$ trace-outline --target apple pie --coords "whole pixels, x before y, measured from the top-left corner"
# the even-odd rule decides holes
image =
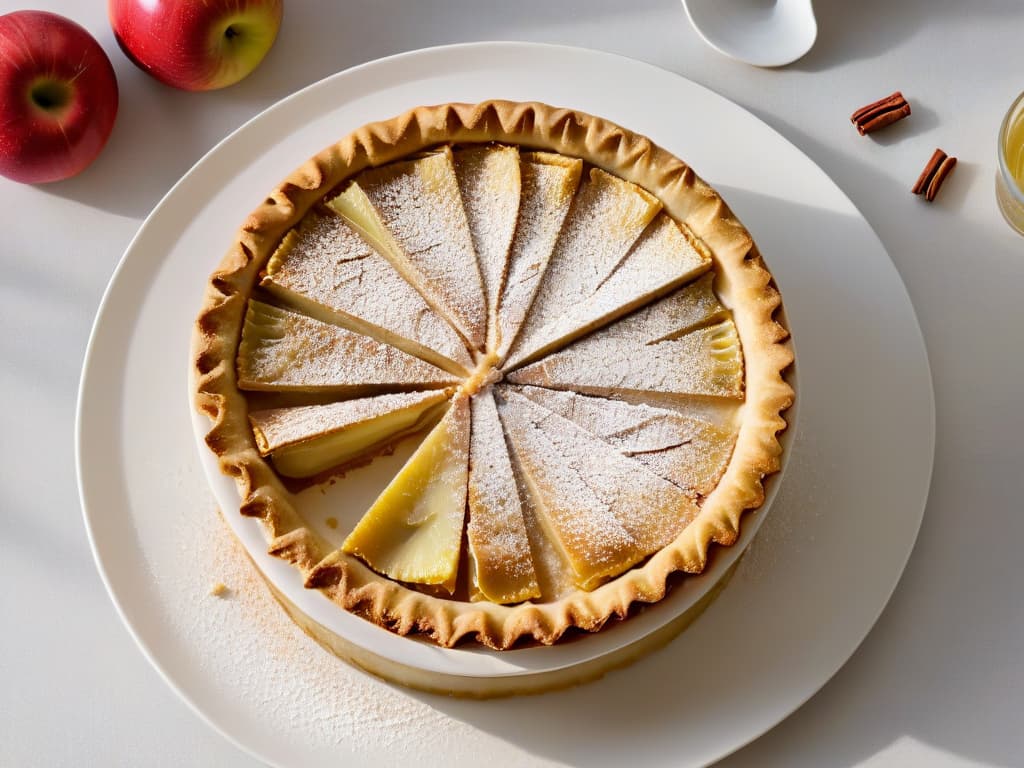
[[[712,544],[732,545],[744,514],[763,505],[765,478],[781,469],[784,414],[794,400],[784,376],[793,359],[777,289],[750,236],[715,192],[682,162],[644,138],[594,116],[539,104],[495,101],[418,108],[388,121],[366,125],[310,159],[266,198],[244,223],[232,248],[211,277],[195,328],[192,360],[196,406],[213,421],[205,440],[238,485],[242,514],[262,519],[270,552],[299,569],[306,584],[347,610],[400,634],[420,633],[443,647],[473,641],[500,651],[522,643],[554,644],[571,628],[592,632],[628,615],[633,604],[662,600],[674,572],[701,572]],[[350,473],[400,444],[415,447],[372,504],[346,517],[356,521],[334,541],[307,520],[298,487],[358,481]]]

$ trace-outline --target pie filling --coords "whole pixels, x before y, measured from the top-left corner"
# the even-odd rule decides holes
[[[288,478],[304,478],[313,477],[379,451],[405,436],[419,431],[439,418],[450,395],[450,389],[417,393],[386,395],[330,404],[280,408],[251,412],[249,417],[261,455],[270,456],[277,471]]]
[[[431,432],[375,502],[345,541],[342,548],[345,552],[361,558],[374,570],[398,581],[427,585],[440,585],[450,593],[455,592],[468,484],[470,422],[468,398],[461,396],[456,398],[445,417]]]
[[[389,594],[495,606],[544,605],[595,590],[645,562],[686,535],[729,471],[746,415],[747,372],[738,319],[717,294],[718,265],[710,247],[643,186],[567,155],[490,142],[438,146],[359,172],[323,195],[279,242],[262,268],[239,333],[235,373],[258,452],[281,478],[319,482],[370,460],[412,434],[419,445],[335,551],[306,567],[307,584],[316,586],[339,567],[365,566],[400,592],[375,591],[374,620],[401,614],[403,633],[421,626],[413,608],[388,609]],[[587,620],[579,607],[566,622],[596,629],[619,606]],[[437,632],[436,611],[423,626]],[[728,535],[697,534],[726,542]]]

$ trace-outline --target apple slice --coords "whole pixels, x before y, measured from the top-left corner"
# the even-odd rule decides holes
[[[287,234],[269,261],[261,285],[281,301],[323,322],[336,324],[400,349],[457,375],[466,375],[474,365],[468,351],[453,328],[426,304],[422,297],[394,268],[389,262],[372,248],[341,218],[332,212],[322,215],[314,212],[307,215],[298,227]]]
[[[521,196],[521,180],[519,151],[515,146],[483,144],[456,148],[453,153],[456,174],[487,298],[488,328],[488,348],[494,348],[490,338],[496,332],[495,321],[499,298],[507,273],[509,251],[519,213]]]
[[[470,567],[470,598],[502,604],[515,603],[540,596],[536,573],[533,566],[530,543],[508,452],[492,392],[485,389],[472,398],[471,415],[470,468],[468,494],[467,548]]]
[[[331,392],[347,396],[367,395],[384,389],[441,388],[459,383],[457,378],[430,364],[371,338],[264,302],[250,300],[238,352],[238,387],[247,390],[286,392]]]
[[[447,414],[431,432],[359,522],[343,544],[342,551],[360,558],[373,570],[401,582],[441,586],[451,594],[455,590],[467,496],[470,425],[470,408],[467,396],[457,396]]]
[[[711,257],[705,246],[690,235],[666,213],[661,212],[647,228],[619,266],[590,295],[581,293],[576,301],[559,317],[542,326],[531,324],[531,331],[519,336],[509,357],[508,367],[516,367],[542,356],[638,308],[692,280],[711,266]]]
[[[451,149],[446,147],[440,151],[364,171],[338,196],[327,204],[340,214],[372,245],[423,295],[429,305],[448,320],[473,349],[482,349],[485,343],[486,311],[482,280],[454,168]]]
[[[498,308],[497,328],[491,343],[497,350],[497,359],[502,359],[508,351],[520,329],[545,271],[575,194],[582,170],[582,161],[552,153],[535,152],[522,154],[520,167],[522,188],[518,222],[509,253],[508,275],[503,287]]]
[[[280,474],[293,478],[309,478],[371,456],[392,445],[403,437],[421,430],[439,417],[452,390],[429,391],[389,394],[319,405],[267,409],[250,412],[249,419],[261,456],[270,456]]]

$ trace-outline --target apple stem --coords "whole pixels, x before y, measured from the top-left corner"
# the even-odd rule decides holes
[[[240,33],[235,29],[233,25],[229,25],[225,30],[224,34],[227,39],[230,40],[239,35]]]

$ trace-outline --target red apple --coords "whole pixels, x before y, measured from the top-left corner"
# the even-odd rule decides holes
[[[111,132],[118,109],[118,88],[114,71],[108,58],[96,40],[81,26],[59,15],[37,11],[19,11],[0,16],[0,174],[18,182],[35,183],[55,181],[75,175],[91,163],[103,148]]]
[[[117,41],[130,59],[142,69],[166,84],[186,90],[197,91],[221,88],[239,81],[256,68],[274,43],[282,18],[284,0],[108,0],[109,16]]]

